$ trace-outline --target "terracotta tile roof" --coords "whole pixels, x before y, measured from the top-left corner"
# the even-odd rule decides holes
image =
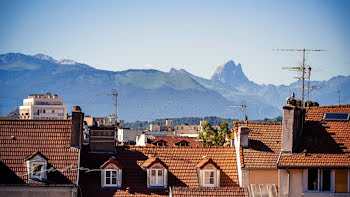
[[[305,108],[306,112],[306,120],[313,121],[321,121],[325,112],[350,112],[350,106],[349,104],[347,105],[340,105],[327,106],[311,107],[307,107]]]
[[[172,189],[172,193],[174,197],[190,197],[188,196],[195,197],[202,197],[206,196],[217,197],[226,197],[230,196],[235,197],[248,197],[248,193],[246,189],[237,187],[232,187],[226,188],[228,187],[210,188],[198,188],[178,187],[173,187]]]
[[[334,106],[314,107],[306,108],[307,115],[304,129],[294,154],[290,155],[282,155],[279,162],[279,167],[350,167],[350,121],[322,120],[324,112],[350,112],[350,105],[342,105],[340,106]]]
[[[28,180],[27,171],[25,164],[25,159],[29,157],[34,153],[40,152],[48,161],[47,169],[51,168],[58,169],[71,168],[62,172],[52,171],[47,174],[48,183],[65,184],[75,184],[77,180],[78,154],[78,150],[70,148],[70,140],[72,125],[72,120],[0,120],[0,165],[10,174],[16,182],[8,182],[4,184],[13,183],[42,184],[42,182]]]
[[[243,168],[277,168],[276,164],[281,150],[281,140],[282,124],[278,123],[263,123],[247,122],[249,123],[241,122],[234,122],[234,129],[237,134],[239,126],[244,126],[248,127],[249,131],[249,136],[248,134],[249,142],[249,148],[240,148],[241,160],[241,164]]]
[[[178,146],[177,143],[184,141],[188,142],[188,146],[195,147],[201,147],[203,146],[202,142],[201,142],[194,138],[186,137],[179,137],[161,136],[156,136],[155,138],[150,140],[150,143],[153,144],[159,141],[161,142],[162,141],[166,142],[166,145],[169,146]]]
[[[221,168],[220,183],[222,187],[238,187],[238,180],[236,164],[236,159],[234,147],[150,147],[126,146],[117,148],[117,153],[113,156],[124,166],[122,177],[122,189],[101,189],[100,180],[100,171],[94,171],[86,173],[81,170],[80,177],[80,184],[83,192],[83,196],[93,196],[97,195],[102,196],[131,196],[160,195],[169,195],[169,191],[165,189],[147,189],[146,174],[141,166],[149,157],[157,157],[169,167],[168,179],[169,187],[176,186],[180,186],[194,188],[199,187],[197,175],[196,166],[205,156],[211,158]],[[81,166],[90,169],[98,169],[100,165],[109,159],[113,155],[109,154],[94,154],[83,151],[81,159]],[[126,191],[127,186],[130,188],[131,194]]]

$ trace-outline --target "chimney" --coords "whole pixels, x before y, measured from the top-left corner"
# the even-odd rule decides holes
[[[297,139],[300,135],[302,131],[304,119],[305,110],[298,106],[298,104],[294,102],[287,102],[288,104],[284,106],[283,107],[283,111],[282,132],[282,139],[281,146],[282,152],[287,152],[291,153],[295,147]]]
[[[78,106],[74,106],[74,110],[72,112],[72,122],[71,141],[71,147],[74,148],[81,148],[83,136],[83,123],[84,113],[81,112],[81,108]]]
[[[248,134],[249,136],[249,131],[248,127],[244,126],[241,126],[237,129],[239,129],[240,142],[240,146],[243,148],[249,148],[249,141]]]

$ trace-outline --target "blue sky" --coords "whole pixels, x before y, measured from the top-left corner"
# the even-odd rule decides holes
[[[298,74],[280,68],[284,66],[294,66],[301,62],[301,57],[296,54],[271,51],[277,48],[305,48],[326,49],[326,52],[308,53],[308,63],[313,67],[312,80],[326,80],[337,75],[350,75],[350,1],[317,1],[313,0],[303,1],[194,1],[41,1],[0,0],[0,53],[17,52],[32,55],[39,53],[43,53],[58,59],[72,59],[101,69],[114,70],[124,70],[130,68],[151,68],[167,71],[172,67],[179,69],[183,68],[192,73],[209,79],[218,65],[222,64],[232,58],[236,63],[241,63],[244,71],[249,79],[261,84],[287,84],[296,80],[292,78]]]

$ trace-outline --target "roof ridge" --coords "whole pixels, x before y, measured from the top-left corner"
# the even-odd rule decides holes
[[[280,125],[283,123],[275,123],[261,122],[247,122],[235,121],[234,124],[238,125],[239,124],[243,124],[247,125],[251,124],[258,125]]]
[[[341,105],[335,105],[321,106],[315,106],[305,107],[308,108],[346,108],[350,107],[350,104],[343,104]]]

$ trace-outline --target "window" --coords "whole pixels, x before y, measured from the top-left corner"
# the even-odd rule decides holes
[[[28,157],[26,162],[28,174],[28,178],[35,181],[42,181],[46,180],[46,174],[47,174],[46,170],[47,164],[47,160],[40,152],[36,152]]]
[[[117,178],[118,180],[118,171],[116,170],[111,170],[107,169],[109,170],[104,170],[104,186],[118,186],[117,183],[118,183]]]
[[[150,188],[154,187],[159,188],[167,188],[168,186],[168,166],[158,158],[156,157],[150,157],[141,165],[147,172],[147,187]]]
[[[122,185],[122,170],[123,166],[113,157],[110,158],[110,159],[106,161],[103,165],[100,166],[101,172],[101,187],[106,188],[120,188]]]
[[[205,157],[196,165],[199,183],[199,186],[202,187],[219,187],[220,185],[220,168],[211,158]]]
[[[150,174],[150,186],[164,186],[163,181],[163,169],[151,169],[150,172],[151,176]]]
[[[216,179],[216,171],[212,170],[204,170],[203,173],[203,186],[206,187],[215,187],[216,185],[215,181]]]
[[[39,180],[43,180],[44,178],[44,163],[42,162],[31,162],[31,168],[30,175],[30,179]]]
[[[308,179],[307,183],[308,183],[307,189],[310,191],[331,191],[331,170],[329,169],[309,169],[308,172]]]
[[[349,113],[335,113],[327,112],[329,113],[325,113],[323,119],[326,120],[349,120]]]

